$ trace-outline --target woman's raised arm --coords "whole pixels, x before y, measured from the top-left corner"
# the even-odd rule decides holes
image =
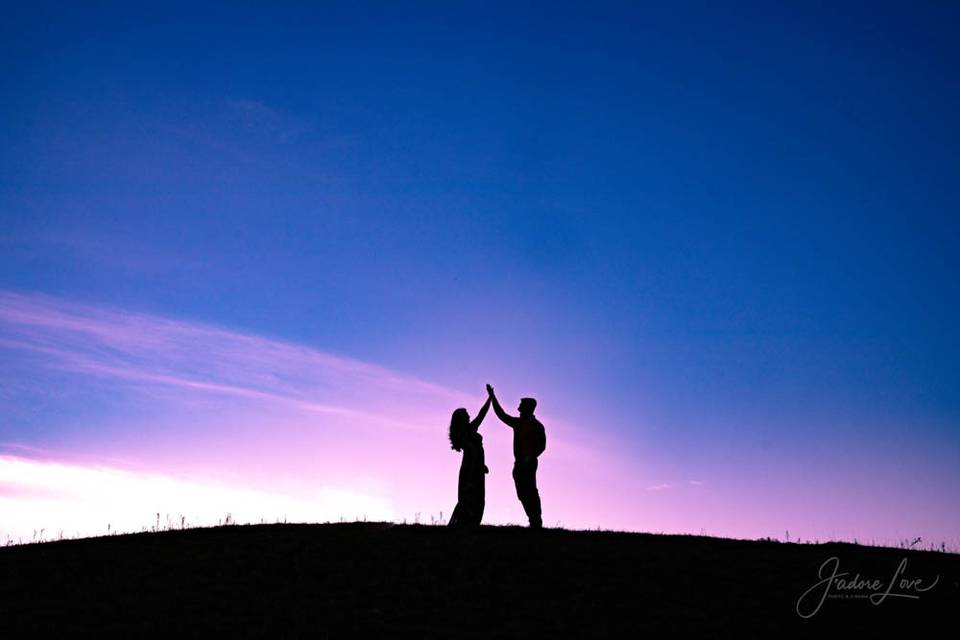
[[[481,408],[474,419],[470,424],[471,430],[477,430],[481,424],[490,407],[491,403],[491,399],[489,396],[486,401]]]

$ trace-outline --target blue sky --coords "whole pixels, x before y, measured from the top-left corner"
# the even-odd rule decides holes
[[[601,443],[664,475],[734,488],[746,476],[778,488],[819,473],[853,502],[861,493],[841,469],[902,469],[886,480],[904,492],[904,505],[921,494],[944,507],[959,487],[958,290],[960,91],[956,84],[959,7],[939,2],[715,6],[711,3],[623,4],[342,4],[311,7],[169,4],[148,11],[119,4],[13,7],[0,29],[0,289],[187,321],[309,346],[478,396],[489,380],[511,398],[536,394],[544,415],[571,425],[570,440]],[[26,391],[5,396],[0,412],[8,417],[5,439],[53,446],[75,403],[35,403]],[[12,348],[5,377],[43,378]],[[108,419],[112,390],[83,396]],[[777,492],[745,499],[759,514]]]

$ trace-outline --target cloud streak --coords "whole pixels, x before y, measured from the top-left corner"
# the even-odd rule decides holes
[[[399,374],[379,366],[282,341],[251,336],[208,325],[182,322],[145,314],[129,313],[60,300],[47,296],[0,292],[0,348],[30,352],[47,357],[47,365],[90,375],[147,384],[176,387],[198,393],[228,395],[251,400],[272,402],[312,412],[380,421],[383,425],[422,429],[423,407],[440,403],[446,407],[472,401],[469,396],[410,376]]]
[[[670,483],[662,483],[657,485],[649,486],[645,489],[648,491],[664,491],[672,489],[674,485]]]

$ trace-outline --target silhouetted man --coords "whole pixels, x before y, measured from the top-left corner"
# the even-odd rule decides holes
[[[546,442],[544,425],[533,415],[537,402],[532,398],[522,398],[518,408],[520,417],[510,416],[503,410],[496,397],[493,389],[488,383],[487,388],[495,412],[499,419],[514,430],[513,445],[515,461],[513,473],[517,495],[526,513],[531,528],[542,528],[541,502],[536,482],[536,473],[538,465],[538,457],[545,450]]]

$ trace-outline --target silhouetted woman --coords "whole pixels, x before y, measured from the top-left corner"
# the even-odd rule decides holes
[[[489,397],[472,422],[465,408],[457,408],[452,415],[449,431],[449,437],[452,449],[463,452],[459,476],[458,501],[449,521],[449,526],[470,527],[480,526],[485,505],[485,474],[489,471],[485,465],[482,437],[477,431],[491,404]]]

